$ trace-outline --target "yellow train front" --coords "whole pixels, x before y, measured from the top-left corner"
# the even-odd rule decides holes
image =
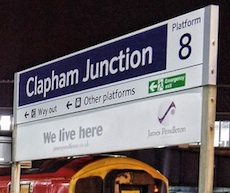
[[[54,160],[47,160],[41,164],[41,165],[38,171],[33,168],[22,173],[20,183],[20,193],[168,193],[168,179],[158,171],[145,163],[132,158],[120,157],[87,156],[75,159],[74,158],[68,159],[63,158]],[[1,175],[1,169],[0,172],[0,193],[9,193],[11,188],[10,175]]]
[[[153,168],[146,164],[140,161],[131,158],[123,157],[109,157],[111,158],[106,158],[95,161],[78,171],[71,179],[69,189],[69,193],[126,193],[168,193],[168,182],[165,176]]]

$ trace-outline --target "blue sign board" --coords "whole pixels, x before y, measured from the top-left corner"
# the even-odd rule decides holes
[[[19,94],[18,107],[34,103],[77,92],[101,86],[136,77],[159,71],[166,69],[167,28],[167,24],[166,24],[159,27],[117,40],[109,43],[80,52],[65,58],[48,63],[50,64],[39,66],[31,70],[23,72],[19,74]]]

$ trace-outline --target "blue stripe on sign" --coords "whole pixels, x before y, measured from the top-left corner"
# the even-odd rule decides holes
[[[166,68],[167,29],[167,24],[138,34],[127,37],[111,43],[106,44],[96,48],[62,59],[26,72],[19,74],[19,102],[18,106],[22,106],[68,94],[89,89],[108,84],[151,73],[167,69]]]

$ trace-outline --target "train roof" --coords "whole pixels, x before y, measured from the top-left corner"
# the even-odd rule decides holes
[[[61,158],[55,159],[37,160],[32,162],[32,167],[28,169],[29,168],[22,168],[21,173],[24,174],[42,174],[46,173],[55,174],[55,176],[66,174],[67,176],[71,176],[72,175],[77,171],[86,165],[96,160],[103,158],[103,156],[85,156],[83,157],[75,157]],[[7,167],[0,167],[0,176],[4,176],[11,175],[11,167],[9,166]]]

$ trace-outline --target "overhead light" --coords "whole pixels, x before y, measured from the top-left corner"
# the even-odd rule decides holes
[[[0,130],[9,131],[11,130],[11,116],[7,115],[2,115],[0,118]]]

